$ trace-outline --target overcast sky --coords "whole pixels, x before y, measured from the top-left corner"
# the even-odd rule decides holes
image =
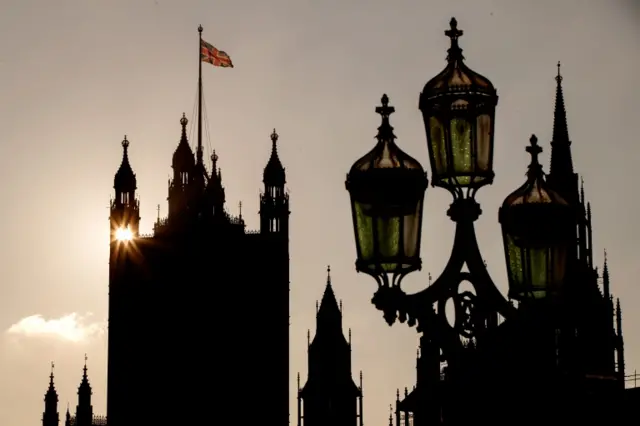
[[[505,291],[506,271],[496,211],[505,196],[523,182],[528,159],[524,149],[532,132],[540,138],[543,166],[548,167],[557,61],[561,60],[574,165],[585,181],[586,193],[593,206],[595,257],[601,265],[604,248],[608,249],[613,290],[623,303],[628,373],[640,366],[640,313],[633,307],[638,298],[638,179],[640,94],[636,77],[640,68],[640,9],[637,1],[525,0],[394,0],[250,1],[246,0],[0,0],[0,236],[0,425],[25,426],[40,422],[50,362],[55,361],[61,413],[69,401],[75,407],[84,354],[88,354],[95,413],[105,412],[108,257],[108,205],[125,133],[131,142],[130,159],[138,178],[143,232],[150,232],[158,204],[165,215],[170,158],[180,136],[179,120],[184,110],[191,119],[196,98],[198,23],[204,26],[203,38],[232,57],[235,69],[214,68],[204,63],[203,73],[210,145],[218,152],[230,212],[236,212],[240,200],[249,228],[258,228],[258,200],[262,170],[269,156],[271,131],[276,127],[291,196],[291,421],[295,422],[295,374],[306,376],[306,333],[315,327],[315,302],[323,293],[326,265],[331,264],[334,288],[344,304],[345,328],[352,327],[354,376],[364,370],[365,425],[384,426],[396,389],[415,384],[416,332],[403,324],[389,328],[370,302],[374,281],[354,271],[355,247],[344,176],[353,162],[372,147],[379,119],[374,110],[384,92],[397,112],[391,117],[401,147],[428,166],[424,127],[416,104],[423,85],[444,67],[448,40],[443,33],[453,15],[465,33],[460,42],[470,67],[493,80],[500,97],[496,117],[496,183],[478,194],[484,213],[478,225],[479,241],[494,281]],[[423,233],[423,271],[406,278],[407,291],[417,291],[442,270],[450,252],[453,227],[445,213],[451,197],[444,190],[428,188]]]

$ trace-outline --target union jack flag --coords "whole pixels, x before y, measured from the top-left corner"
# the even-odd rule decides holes
[[[232,68],[234,67],[230,57],[226,52],[219,50],[212,45],[201,39],[201,61],[208,62],[214,66],[223,67],[228,67]]]

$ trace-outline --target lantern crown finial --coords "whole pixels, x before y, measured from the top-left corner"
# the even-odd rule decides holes
[[[389,106],[389,100],[388,95],[384,94],[381,99],[381,106],[376,107],[376,112],[380,115],[382,119],[382,123],[378,128],[378,133],[376,137],[379,141],[386,140],[391,141],[397,138],[393,132],[393,128],[390,124],[389,118],[390,114],[394,113],[396,109],[392,106]]]
[[[535,134],[532,134],[530,138],[530,145],[526,147],[526,151],[531,155],[531,162],[529,168],[531,168],[535,166],[540,167],[540,164],[538,158],[539,154],[544,150],[538,145],[538,140]]]
[[[383,118],[388,118],[391,114],[395,112],[395,108],[393,106],[389,106],[389,99],[387,95],[385,94],[384,93],[381,99],[381,103],[382,105],[378,107],[376,107],[376,113],[380,114]]]
[[[363,172],[375,169],[399,169],[418,170],[422,175],[424,171],[420,163],[415,159],[400,149],[395,142],[396,137],[394,133],[394,129],[390,124],[389,115],[395,111],[394,107],[389,105],[389,98],[385,93],[381,100],[381,106],[376,107],[375,111],[381,116],[382,122],[378,128],[378,132],[376,136],[378,142],[371,151],[354,163],[350,173],[359,171]]]
[[[444,32],[446,36],[450,38],[451,44],[447,52],[447,65],[444,70],[430,80],[424,87],[420,102],[421,108],[426,107],[430,100],[451,92],[458,94],[474,95],[487,96],[494,98],[490,103],[495,105],[497,101],[496,91],[492,83],[485,77],[467,67],[463,62],[464,58],[462,54],[462,50],[459,45],[459,38],[463,35],[463,31],[458,28],[458,24],[456,19],[452,18],[450,22],[450,28]]]
[[[450,21],[450,29],[444,32],[446,36],[450,38],[451,42],[451,46],[448,51],[448,56],[447,58],[448,62],[465,59],[462,55],[462,50],[459,46],[458,39],[463,35],[463,31],[458,28],[458,24],[456,18],[452,17]]]
[[[544,151],[538,144],[538,139],[536,135],[532,134],[525,149],[532,158],[528,167],[527,180],[523,185],[507,197],[502,205],[505,207],[533,203],[543,203],[566,204],[566,202],[546,184],[545,177],[542,167],[539,161],[539,154]]]

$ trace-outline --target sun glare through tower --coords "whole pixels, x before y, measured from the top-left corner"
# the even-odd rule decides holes
[[[117,229],[115,236],[118,241],[128,241],[132,240],[133,236],[133,234],[129,227],[125,227],[127,228],[121,228]]]

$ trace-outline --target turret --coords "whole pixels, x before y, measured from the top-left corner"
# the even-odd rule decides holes
[[[327,267],[327,279],[324,293],[316,315],[316,328],[317,326],[316,336],[323,335],[321,336],[330,335],[333,337],[340,336],[344,337],[342,327],[342,313],[334,292],[331,281],[330,267]]]
[[[54,385],[54,363],[51,364],[51,369],[49,385],[44,397],[45,407],[43,414],[42,422],[43,426],[59,426],[58,399],[58,395]]]
[[[111,241],[121,240],[129,240],[138,236],[140,219],[139,210],[139,202],[136,198],[137,180],[129,161],[128,150],[130,143],[126,135],[122,141],[123,155],[120,167],[116,173],[114,179],[115,198],[111,202],[110,220],[111,234]]]
[[[222,219],[226,217],[224,211],[224,204],[226,200],[225,194],[225,190],[222,184],[222,175],[217,163],[218,159],[218,156],[215,151],[211,156],[211,174],[208,181],[207,188],[207,195],[212,212],[213,217],[217,219]]]
[[[196,171],[194,154],[188,142],[186,128],[188,121],[184,112],[180,122],[182,128],[181,137],[177,147],[173,154],[172,161],[173,177],[169,184],[169,194],[168,198],[169,206],[169,219],[172,221],[179,217],[184,217],[190,208],[193,196]]]
[[[360,388],[354,383],[351,372],[351,348],[342,331],[342,314],[332,287],[330,271],[328,266],[325,290],[316,317],[317,326],[316,334],[308,349],[308,377],[307,382],[298,394],[299,400],[299,410],[302,408],[304,415],[299,411],[299,422],[304,419],[304,426],[322,426],[326,425],[343,426],[362,426],[362,376],[360,376]]]
[[[85,361],[81,383],[78,389],[78,404],[76,408],[76,421],[75,426],[92,426],[93,416],[93,408],[91,402],[92,390],[88,379],[87,370],[87,358],[85,354]]]
[[[270,158],[264,170],[263,176],[264,190],[260,200],[261,233],[278,233],[288,235],[289,198],[285,191],[285,187],[286,179],[285,170],[279,158],[277,148],[278,135],[275,129],[271,135],[272,146],[272,150]]]

